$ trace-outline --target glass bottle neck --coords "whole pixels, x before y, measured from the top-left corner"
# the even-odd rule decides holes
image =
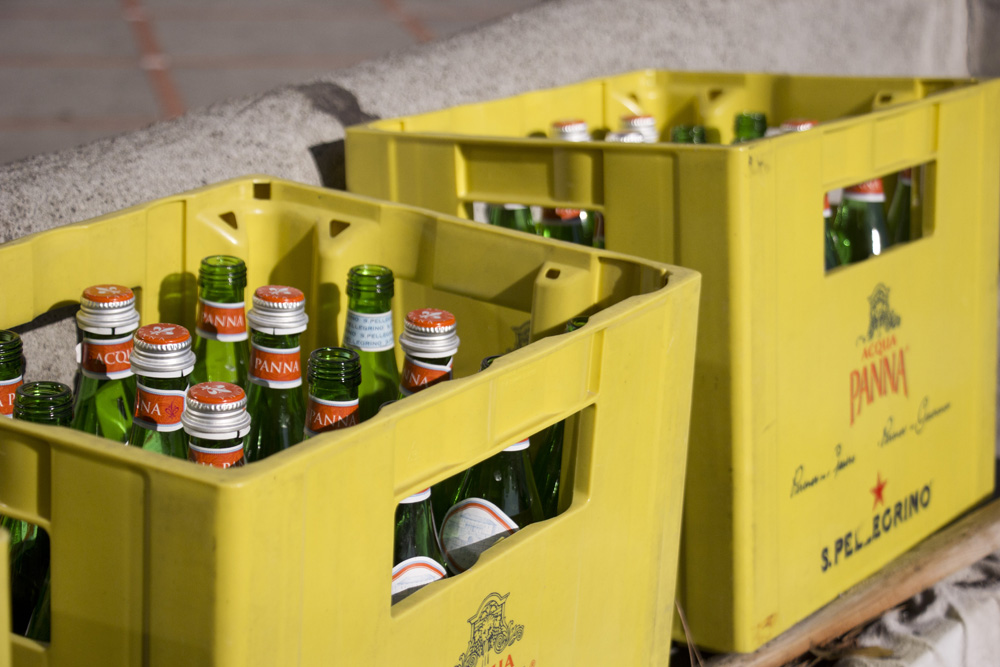
[[[387,294],[378,294],[363,292],[364,293],[349,294],[348,309],[359,313],[374,314],[390,312],[391,308],[391,296]]]

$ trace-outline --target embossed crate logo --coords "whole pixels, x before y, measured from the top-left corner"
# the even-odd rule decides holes
[[[505,607],[509,593],[503,596],[494,592],[487,596],[482,602],[477,612],[467,620],[470,625],[470,638],[466,652],[460,656],[456,667],[490,667],[494,665],[505,667],[514,665],[512,655],[503,656],[507,648],[523,638],[524,626],[507,620]],[[498,657],[499,661],[490,659],[491,653]]]
[[[890,288],[884,284],[878,283],[868,298],[870,314],[866,341],[871,341],[880,333],[888,333],[900,325],[902,319],[892,309],[889,303]]]

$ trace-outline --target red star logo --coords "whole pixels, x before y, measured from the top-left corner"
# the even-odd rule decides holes
[[[877,507],[880,502],[885,505],[883,494],[884,489],[888,481],[881,479],[880,473],[877,473],[877,484],[871,490],[875,498],[873,506],[873,510]]]

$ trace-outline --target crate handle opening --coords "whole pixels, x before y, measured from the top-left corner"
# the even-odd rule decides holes
[[[232,211],[220,214],[220,218],[228,225],[234,229],[238,229],[238,225],[236,217]]]
[[[557,279],[561,273],[560,269],[556,268],[550,268],[545,272],[545,277],[549,279]]]
[[[329,236],[332,238],[337,236],[348,228],[350,225],[349,223],[337,220],[331,220],[329,226]]]

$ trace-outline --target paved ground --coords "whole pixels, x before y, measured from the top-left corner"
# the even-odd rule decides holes
[[[392,51],[441,38],[533,5],[542,0],[284,0],[280,4],[263,0],[0,0],[0,161],[0,165],[34,154],[61,150],[99,138],[130,131],[230,98],[258,93],[282,84],[302,82]]]

